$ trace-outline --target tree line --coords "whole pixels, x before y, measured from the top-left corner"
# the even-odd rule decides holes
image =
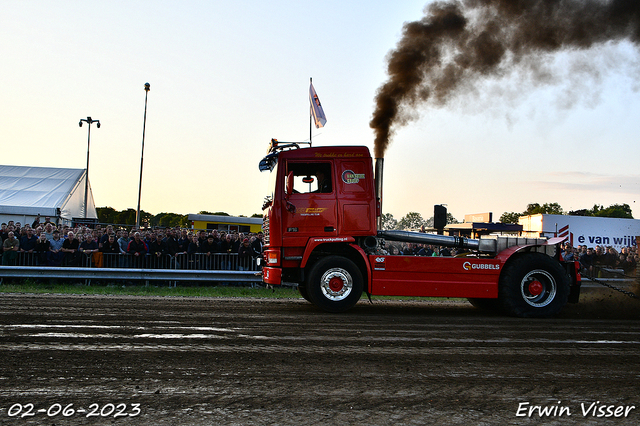
[[[520,213],[514,212],[505,212],[500,217],[499,222],[513,224],[518,224],[518,220],[521,216],[525,216],[539,214],[548,214],[586,216],[621,218],[626,218],[633,219],[632,211],[628,204],[615,204],[605,208],[601,205],[596,204],[590,209],[583,209],[566,212],[563,209],[558,203],[547,203],[543,204],[535,203],[527,204],[526,210]],[[433,216],[426,220],[417,212],[409,212],[399,220],[395,219],[392,214],[388,213],[382,215],[382,230],[419,230],[425,228],[432,228],[434,223]],[[447,224],[453,224],[460,223],[451,213],[447,213]]]
[[[174,213],[170,213],[164,212],[153,215],[141,209],[140,214],[140,220],[141,226],[148,227],[188,227],[188,215],[182,215]],[[113,224],[132,226],[136,224],[136,210],[132,208],[120,211],[118,211],[111,207],[97,207],[98,223]],[[209,215],[230,216],[227,212],[219,212],[199,211],[198,214]],[[251,217],[261,217],[263,215],[255,214]]]
[[[399,220],[395,219],[392,214],[388,213],[382,215],[382,230],[420,230],[424,228],[432,228],[434,224],[434,218],[433,216],[425,220],[419,212],[409,212]],[[460,222],[450,213],[447,213],[447,224],[455,224]]]
[[[546,203],[542,205],[538,203],[527,204],[527,208],[523,213],[509,212],[504,212],[500,218],[500,222],[517,224],[519,217],[538,214],[549,214],[564,215],[601,217],[620,218],[624,218],[633,219],[632,211],[628,204],[614,204],[606,208],[601,205],[596,204],[590,209],[583,209],[565,212],[558,203]]]
[[[132,226],[136,224],[136,210],[132,208],[120,211],[118,211],[111,207],[97,207],[98,223],[125,225]],[[161,213],[154,215],[141,209],[140,214],[140,223],[146,226],[176,227],[174,226],[186,227],[187,223],[187,215],[181,215],[173,213]]]
[[[565,212],[558,203],[532,203],[527,205],[527,209],[521,213],[511,212],[506,212],[501,215],[499,222],[517,224],[520,217],[537,214],[549,214],[622,218],[633,219],[631,208],[628,204],[614,204],[606,208],[601,205],[596,204],[590,209],[583,209]],[[391,213],[382,214],[382,229],[387,230],[417,230],[433,227],[434,220],[433,216],[425,220],[419,212],[409,212],[399,220],[395,219]],[[145,226],[160,227],[188,227],[187,215],[165,212],[154,215],[141,210],[141,221]],[[133,226],[136,221],[136,210],[131,208],[121,211],[117,211],[110,207],[97,207],[98,222]],[[460,223],[451,213],[447,213],[447,224],[453,224]],[[215,212],[201,211],[197,214],[203,214],[229,216],[227,212]],[[254,214],[250,217],[262,217],[262,214]]]

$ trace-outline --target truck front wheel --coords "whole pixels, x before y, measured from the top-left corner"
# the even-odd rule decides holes
[[[509,314],[521,317],[546,317],[554,315],[560,312],[567,302],[570,288],[570,279],[566,272],[556,260],[544,254],[534,252],[521,255],[506,265],[500,278],[499,297],[502,307]]]
[[[310,302],[311,302],[305,285],[301,284],[299,285],[298,286],[298,290],[302,297],[306,300]]]
[[[355,305],[361,297],[363,289],[363,280],[361,272],[354,262],[349,259],[338,256],[329,256],[319,260],[311,269],[306,284],[306,291],[311,302],[322,309],[328,312],[343,312],[349,309]]]

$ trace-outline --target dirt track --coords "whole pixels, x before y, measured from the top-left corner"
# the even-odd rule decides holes
[[[464,302],[360,302],[350,313],[335,315],[322,313],[302,300],[276,300],[4,295],[0,296],[0,424],[22,425],[129,424],[168,425],[253,424],[306,425],[399,425],[634,424],[640,424],[640,322],[636,311],[612,308],[611,299],[596,297],[581,305],[569,306],[558,319],[540,320],[507,318],[477,310]],[[580,407],[598,401],[603,404],[628,407],[627,418],[584,417]],[[519,408],[532,406],[567,407],[562,416],[515,416]],[[47,416],[71,404],[73,409],[95,409],[97,416],[76,412],[70,416]],[[34,416],[13,416],[31,411]]]

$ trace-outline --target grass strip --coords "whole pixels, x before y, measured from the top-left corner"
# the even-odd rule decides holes
[[[261,287],[255,288],[231,285],[227,286],[220,285],[216,286],[182,285],[174,287],[152,283],[148,285],[125,284],[112,282],[92,281],[91,285],[87,285],[83,282],[62,282],[58,280],[40,280],[27,279],[0,283],[0,293],[41,294],[106,295],[158,296],[175,297],[228,297],[251,298],[292,299],[300,299],[301,296],[297,289],[285,286],[276,286],[272,289]],[[372,300],[443,300],[443,298],[397,296],[371,296]],[[446,298],[450,300],[463,300],[465,299]],[[368,298],[363,292],[362,298]]]
[[[277,287],[272,290],[263,287],[255,288],[236,286],[180,286],[172,287],[157,284],[141,285],[130,284],[93,282],[89,286],[82,283],[24,280],[19,282],[7,283],[0,285],[0,293],[60,294],[97,295],[129,295],[152,296],[197,297],[243,297],[266,298],[287,298],[296,299],[301,297],[297,290],[287,287]]]

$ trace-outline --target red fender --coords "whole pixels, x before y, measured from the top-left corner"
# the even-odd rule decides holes
[[[323,237],[319,238],[311,238],[307,244],[304,252],[302,258],[300,267],[305,268],[309,258],[311,254],[318,245],[329,243],[347,243],[350,245],[355,242],[355,238],[351,237]]]
[[[368,257],[362,248],[355,243],[355,238],[351,237],[325,237],[321,238],[311,238],[308,243],[303,254],[300,267],[305,268],[310,257],[315,248],[322,244],[333,243],[346,243],[360,254],[365,264],[366,270],[366,284],[365,291],[370,292],[372,279],[370,271],[371,271],[371,266]]]

